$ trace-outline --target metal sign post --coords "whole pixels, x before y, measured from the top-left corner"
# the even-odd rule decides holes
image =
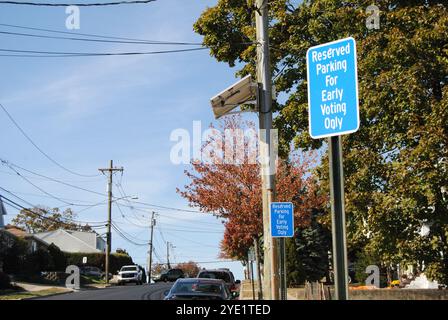
[[[286,237],[294,237],[294,208],[292,203],[288,202],[272,202],[270,208],[271,232],[271,236],[274,238],[279,238],[279,255],[280,259],[279,263],[280,283],[280,300],[287,300],[287,292],[286,269],[286,263],[285,240]]]
[[[341,137],[339,136],[329,137],[330,181],[331,206],[332,214],[332,231],[333,257],[333,265],[336,299],[339,300],[348,300],[348,274],[347,257],[346,232],[344,198],[343,168],[342,165],[342,156]]]
[[[328,137],[330,171],[330,186],[332,217],[333,266],[336,300],[348,300],[348,278],[345,217],[341,135],[356,132],[360,126],[356,52],[356,41],[351,37],[308,48],[307,55],[308,101],[309,109],[309,131],[312,138],[316,139]]]
[[[279,264],[280,270],[280,300],[287,300],[287,288],[286,267],[286,253],[285,242],[285,238],[280,238],[279,241],[279,254],[280,260]]]

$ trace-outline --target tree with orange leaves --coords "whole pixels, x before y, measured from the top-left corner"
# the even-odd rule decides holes
[[[209,157],[213,161],[193,161],[191,170],[184,171],[191,182],[181,190],[177,189],[181,196],[187,199],[192,207],[198,207],[201,212],[210,213],[224,220],[225,231],[221,246],[221,257],[236,259],[242,261],[246,261],[249,248],[253,246],[254,242],[259,246],[263,235],[261,186],[260,163],[255,155],[258,145],[253,146],[253,141],[258,141],[257,136],[243,133],[248,131],[255,132],[255,125],[251,122],[243,122],[240,117],[227,117],[221,123],[221,131],[214,129],[215,135],[209,135],[207,140],[203,142],[202,150],[208,152]],[[292,153],[288,159],[278,159],[276,166],[276,188],[278,201],[290,202],[294,203],[295,226],[306,226],[310,221],[311,208],[322,208],[326,198],[319,193],[319,186],[311,171],[314,164],[314,156],[310,153]],[[233,152],[230,156],[225,151],[229,150]]]

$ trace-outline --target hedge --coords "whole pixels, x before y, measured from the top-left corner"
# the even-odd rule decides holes
[[[10,280],[9,276],[7,274],[0,271],[0,289],[9,289],[11,287]]]
[[[92,266],[97,267],[104,271],[105,269],[105,253],[64,253],[67,260],[67,265],[72,265],[83,266],[83,258],[87,256],[87,261],[86,266]],[[125,254],[120,254],[114,253],[110,255],[109,266],[109,272],[113,274],[117,273],[123,265],[134,265],[133,261],[131,257]]]
[[[69,265],[83,266],[83,257],[87,257],[87,265],[97,267],[104,271],[105,269],[105,253],[70,253],[62,252],[58,247],[53,244],[47,247],[39,247],[38,250],[32,253],[28,252],[28,246],[25,240],[19,239],[9,248],[7,248],[0,258],[3,262],[3,269],[5,273],[19,275],[35,275],[42,271],[52,271],[65,272],[66,267]],[[110,255],[110,272],[114,274],[124,265],[130,265],[134,264],[132,258],[125,254],[114,253]]]

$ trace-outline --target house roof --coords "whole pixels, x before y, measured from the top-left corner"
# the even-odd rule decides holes
[[[5,230],[11,234],[19,238],[24,238],[29,235],[25,230],[19,227],[12,225],[9,224],[5,226]]]
[[[47,244],[51,244],[51,242],[46,238],[53,236],[57,236],[65,234],[66,235],[76,242],[80,243],[85,246],[93,250],[94,251],[99,251],[98,249],[82,239],[74,235],[70,230],[59,229],[57,230],[39,233],[34,234],[34,236],[47,243]],[[91,232],[97,237],[99,235],[95,232]]]
[[[41,245],[48,246],[48,244],[32,234],[27,233],[25,230],[19,227],[12,225],[9,224],[5,226],[5,229],[1,230],[0,231],[1,231],[13,236],[13,237],[22,239],[27,240],[33,240],[39,242]]]

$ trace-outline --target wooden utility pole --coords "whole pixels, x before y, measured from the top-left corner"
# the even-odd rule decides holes
[[[260,253],[259,250],[259,238],[255,238],[254,241],[255,254],[257,270],[258,280],[258,298],[259,300],[263,300],[263,289],[261,271]]]
[[[106,284],[109,284],[109,260],[111,249],[111,237],[112,215],[112,190],[113,172],[123,172],[123,168],[113,168],[113,160],[110,160],[110,164],[109,168],[103,169],[98,170],[103,173],[108,172],[108,211],[107,234],[107,239],[105,259],[105,272]]]
[[[154,217],[155,216],[155,212],[153,210],[151,218],[151,222],[150,229],[151,227],[150,238],[150,242],[149,244],[150,246],[148,254],[149,254],[148,259],[148,283],[151,283],[152,264],[152,260],[153,244],[153,232],[156,221]]]
[[[270,162],[276,160],[268,158],[271,152],[272,124],[272,84],[270,62],[268,25],[269,21],[268,16],[268,0],[256,0],[256,12],[257,50],[257,80],[259,88],[258,100],[259,110],[260,146],[260,151],[262,162],[261,166],[262,184],[263,218],[264,240],[264,278],[266,282],[265,286],[266,290],[265,299],[279,300],[279,277],[277,240],[271,237],[270,218],[270,203],[275,201],[275,176],[274,172],[270,172]]]
[[[168,242],[166,243],[167,247],[167,265],[168,269],[171,269],[169,258],[169,252],[170,242]]]

